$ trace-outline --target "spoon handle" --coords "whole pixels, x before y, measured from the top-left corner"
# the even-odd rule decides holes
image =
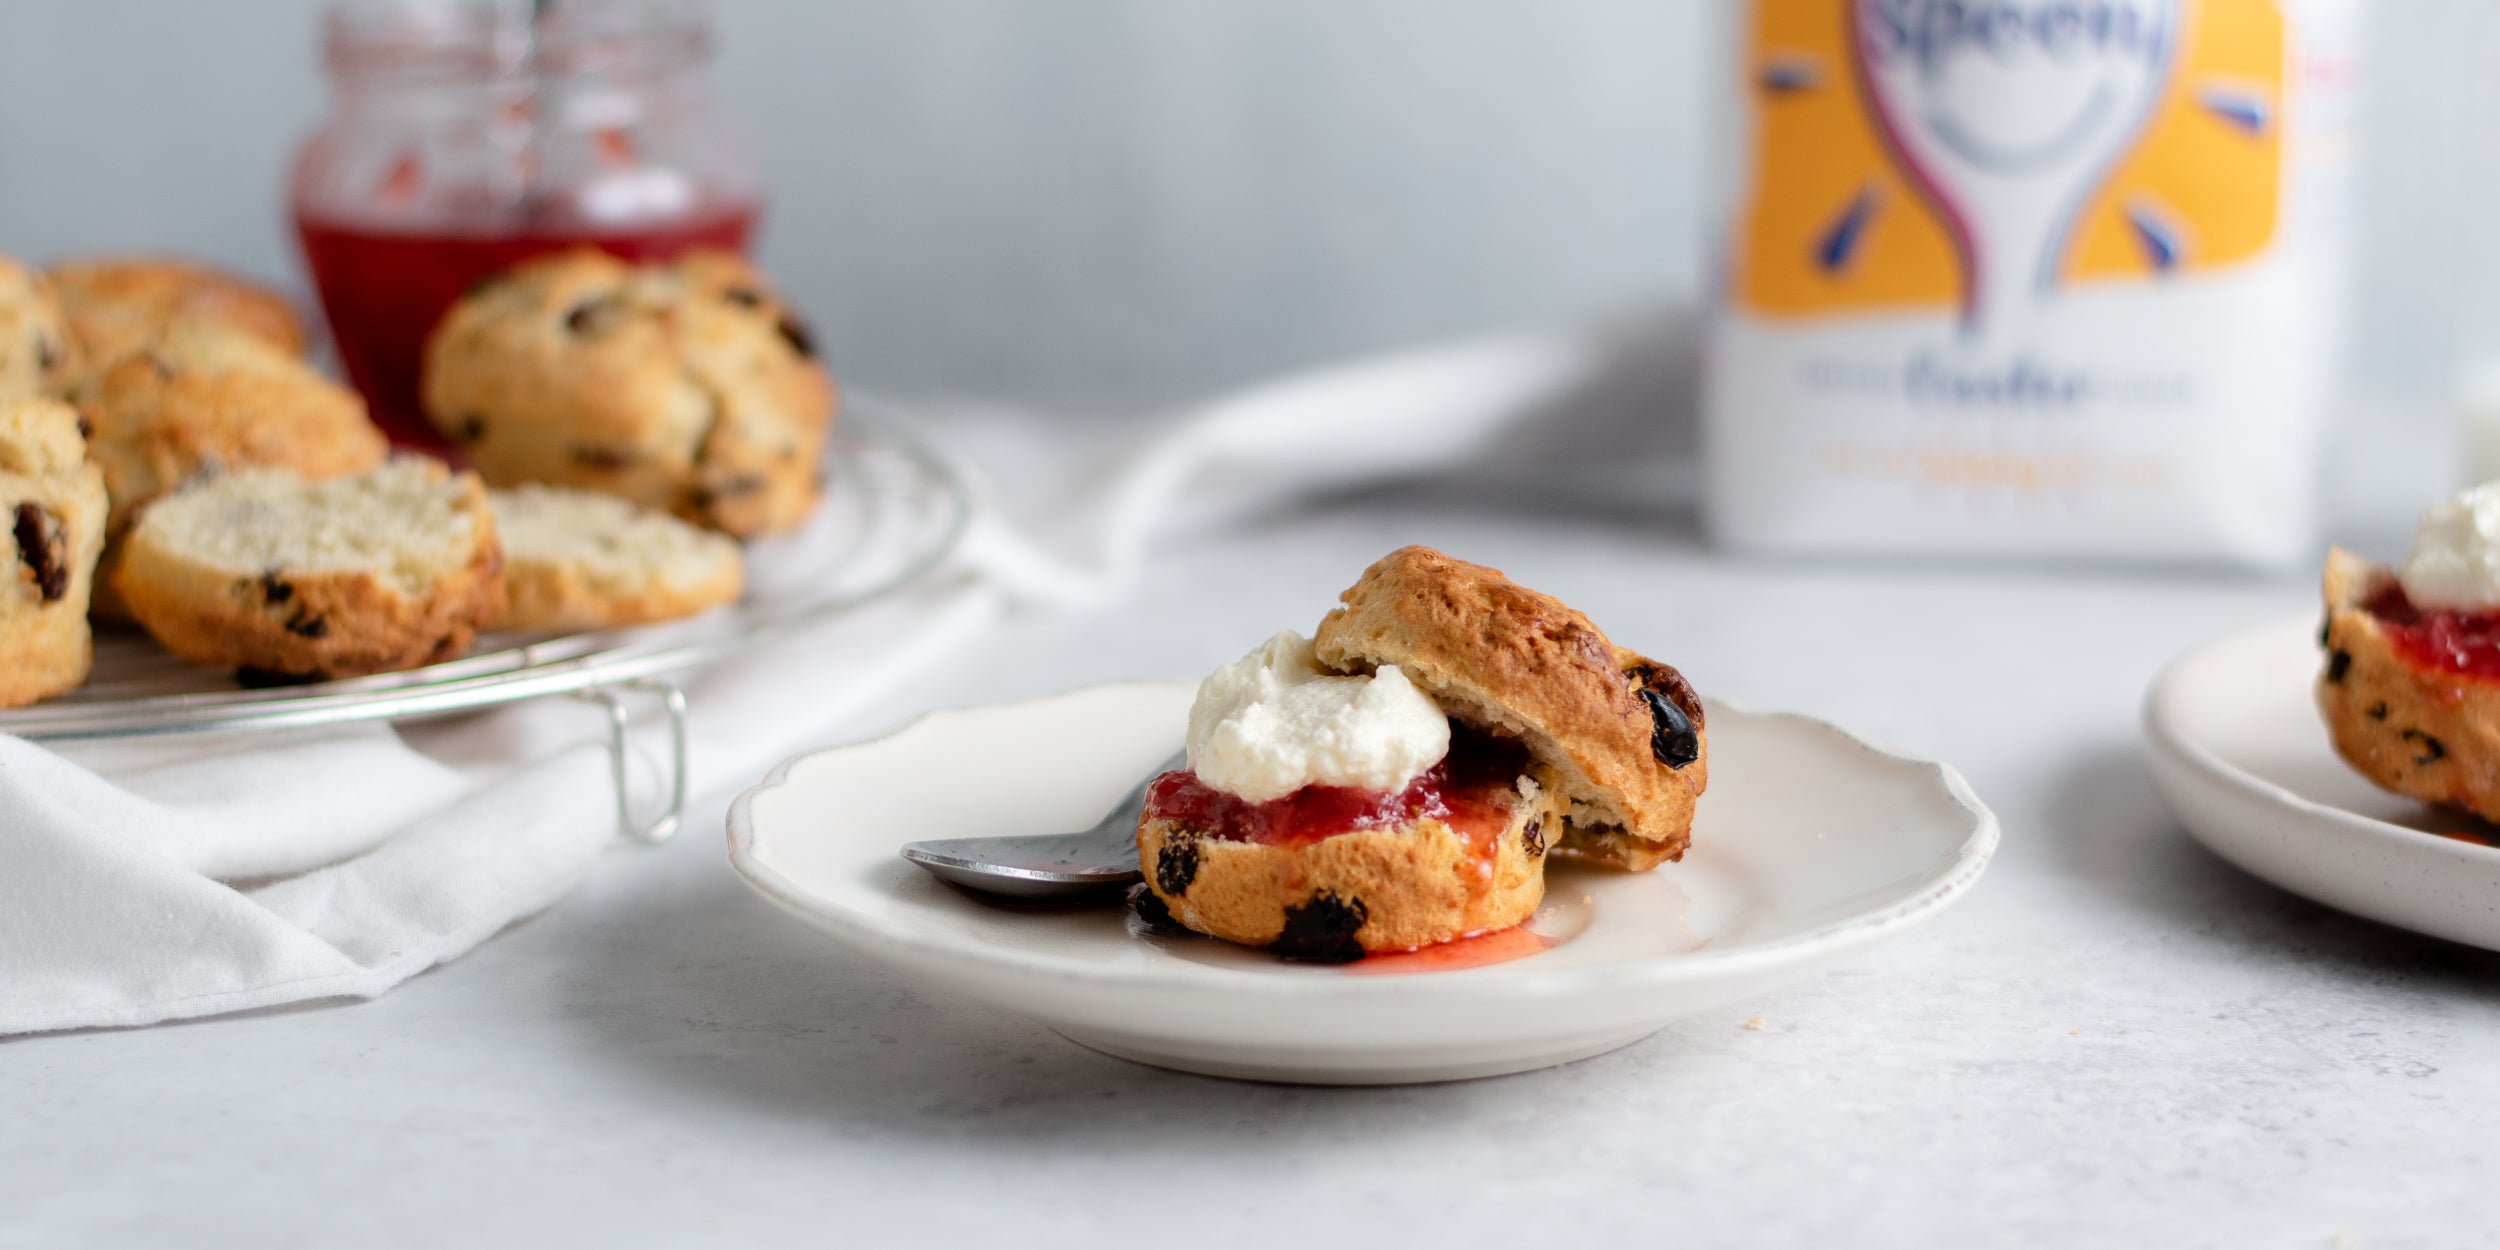
[[[1069,834],[958,838],[914,842],[902,847],[902,857],[955,884],[986,893],[1029,899],[1067,897],[1126,884],[1139,878],[1133,833],[1152,780],[1164,772],[1186,766],[1185,753],[1175,753],[1144,778],[1090,830]]]

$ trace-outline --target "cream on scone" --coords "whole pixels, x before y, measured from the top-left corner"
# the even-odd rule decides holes
[[[1700,705],[1673,670],[1613,649],[1577,614],[1479,567],[1411,547],[1375,564],[1323,623],[1317,645],[1288,631],[1203,681],[1189,721],[1188,768],[1155,779],[1139,826],[1140,861],[1150,898],[1185,928],[1302,959],[1334,960],[1423,946],[1523,923],[1542,900],[1544,858],[1578,827],[1591,859],[1639,868],[1680,853],[1701,779]],[[1556,632],[1512,638],[1504,630],[1556,625],[1567,614],[1594,640],[1561,644],[1603,658],[1608,698],[1640,709],[1637,743],[1581,705],[1596,697],[1600,674],[1568,672],[1556,658],[1523,670],[1520,658],[1556,644]],[[1453,616],[1428,605],[1489,594],[1510,604],[1543,603],[1541,613]],[[1634,769],[1662,769],[1681,777],[1669,785],[1643,782]],[[1579,683],[1558,692],[1518,685],[1536,679]],[[1636,749],[1643,763],[1615,758]]]

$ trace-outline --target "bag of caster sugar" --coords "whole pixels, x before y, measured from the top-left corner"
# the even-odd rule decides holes
[[[1719,184],[1731,198],[1720,220],[1705,399],[1709,521],[1716,537],[1738,548],[1838,552],[2038,554],[2288,564],[2314,554],[2317,460],[2333,382],[2360,0],[1726,0],[1737,46]]]

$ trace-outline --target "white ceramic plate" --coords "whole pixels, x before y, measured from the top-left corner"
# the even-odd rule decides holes
[[[1745,1000],[1933,915],[1973,886],[1998,842],[1997,822],[1949,766],[1887,755],[1818,720],[1709,706],[1710,780],[1685,861],[1642,875],[1554,868],[1545,904],[1528,927],[1554,945],[1520,959],[1461,970],[1385,975],[1374,959],[1339,967],[1298,965],[1205,938],[1142,936],[1121,909],[1013,910],[975,900],[899,859],[898,847],[915,839],[1083,828],[1177,744],[1193,691],[1183,684],[1097,687],[1039,701],[935,714],[888,738],[795,758],[736,800],[728,821],[734,868],[765,897],[832,936],[929,982],[1030,1015],[1091,1048],[1152,1064],[1223,1076],[1319,1083],[1417,1082],[1486,1076],[1566,1062],[1623,1046],[1684,1015]]]
[[[2320,665],[2313,614],[2252,628],[2206,644],[2172,663],[2155,682],[2144,711],[2149,764],[2158,788],[2189,832],[2214,852],[2256,876],[2335,908],[2427,934],[2500,951],[2500,849],[2486,843],[2491,829],[2378,789],[2335,756],[2310,693]]]

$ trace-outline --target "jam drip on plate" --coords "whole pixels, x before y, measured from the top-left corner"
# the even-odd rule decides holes
[[[1399,974],[1456,971],[1508,962],[1544,952],[1559,944],[1556,939],[1534,932],[1522,924],[1503,929],[1463,936],[1449,941],[1404,951],[1374,952],[1349,967],[1350,972],[1366,975]]]
[[[1517,743],[1453,724],[1450,754],[1396,794],[1332,786],[1310,786],[1267,803],[1251,803],[1203,784],[1192,771],[1178,770],[1160,775],[1149,786],[1145,810],[1147,817],[1172,821],[1217,839],[1296,846],[1359,830],[1400,827],[1424,818],[1436,819],[1479,847],[1488,847],[1507,829],[1515,781],[1527,770],[1527,754]]]
[[[2421,608],[2411,603],[2400,584],[2390,580],[2363,603],[2363,610],[2378,620],[2406,662],[2424,669],[2500,681],[2500,612],[2474,612]]]

